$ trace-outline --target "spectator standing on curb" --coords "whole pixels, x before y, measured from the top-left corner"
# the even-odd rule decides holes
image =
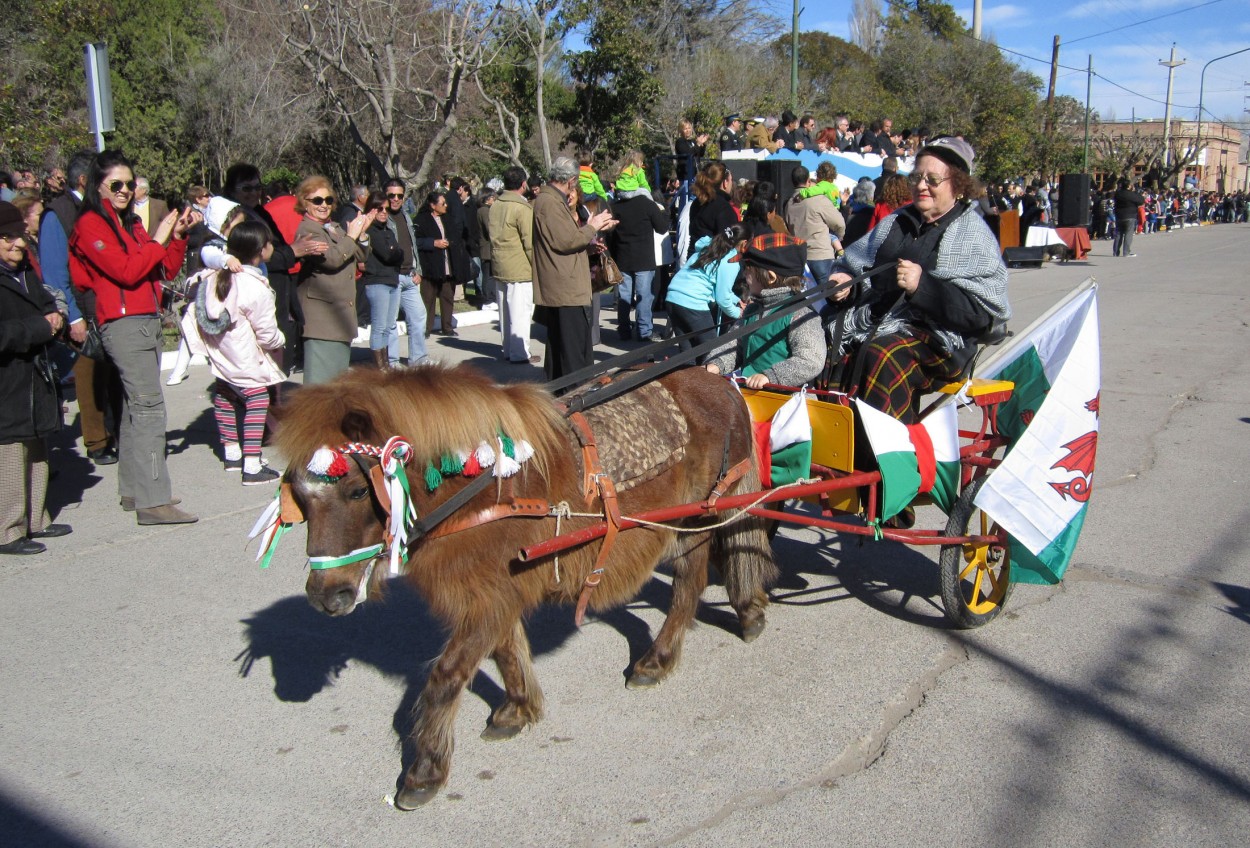
[[[406,186],[400,179],[392,179],[386,183],[385,190],[390,226],[404,255],[399,271],[399,305],[405,317],[408,341],[408,366],[418,364],[427,358],[426,334],[427,316],[425,305],[421,293],[421,277],[419,273],[415,230],[412,219],[406,210]],[[390,365],[394,368],[398,362],[398,331],[397,326],[392,329],[388,354]]]
[[[533,230],[534,212],[525,197],[528,191],[527,176],[522,168],[514,166],[503,173],[503,190],[490,209],[489,231],[491,244],[492,272],[500,289],[500,325],[504,358],[514,364],[540,364],[541,358],[531,354],[529,340],[534,311],[533,266]]]
[[[123,510],[135,509],[139,525],[182,524],[199,520],[176,507],[166,461],[166,411],[160,378],[162,278],[175,276],[184,262],[187,232],[200,216],[190,207],[181,214],[169,213],[149,236],[133,213],[135,179],[130,163],[118,150],[98,153],[88,175],[82,210],[70,240],[71,277],[96,295],[96,315],[106,352],[119,371],[123,388],[123,406],[119,428],[118,488]]]
[[[593,347],[591,341],[591,280],[587,250],[600,232],[610,231],[616,224],[610,211],[605,209],[591,215],[585,226],[579,226],[574,205],[577,201],[579,171],[577,163],[566,157],[560,157],[553,162],[547,185],[543,186],[534,202],[534,232],[533,236],[535,303],[545,308],[545,322],[548,332],[545,368],[547,379],[553,380],[589,366],[593,361]]]
[[[1120,178],[1114,197],[1114,205],[1116,224],[1116,236],[1113,245],[1113,256],[1134,257],[1137,255],[1132,251],[1133,235],[1138,225],[1138,214],[1145,201],[1141,194],[1130,189],[1128,179]]]
[[[45,505],[49,473],[46,437],[60,428],[60,413],[53,371],[48,359],[49,346],[65,325],[65,316],[58,312],[55,300],[32,269],[26,255],[25,224],[21,212],[8,202],[0,202],[0,536],[0,554],[23,555],[38,554],[47,549],[39,539],[65,536],[72,531],[68,524],[52,524]]]
[[[84,150],[73,155],[66,167],[69,190],[49,201],[40,223],[39,262],[44,282],[67,294],[69,341],[80,346],[87,337],[87,322],[95,320],[95,295],[71,279],[69,248],[70,236],[81,209],[88,173],[95,154]],[[98,467],[117,463],[116,432],[108,429],[105,410],[112,409],[114,429],[120,417],[121,384],[115,365],[105,357],[98,360],[79,354],[73,366],[75,389],[79,407],[79,419],[84,449],[89,459]]]

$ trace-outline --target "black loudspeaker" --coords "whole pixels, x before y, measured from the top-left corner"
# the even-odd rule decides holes
[[[1003,259],[1008,268],[1041,268],[1045,257],[1045,247],[1016,247],[1006,248],[1003,252]]]
[[[767,181],[773,184],[778,196],[776,208],[776,213],[784,217],[784,212],[790,198],[795,191],[791,176],[794,168],[803,163],[797,159],[778,159],[776,160],[763,160],[758,162],[757,181]]]
[[[1059,186],[1058,227],[1088,227],[1090,223],[1090,206],[1091,178],[1089,174],[1081,173],[1060,175]]]
[[[759,164],[756,160],[748,159],[726,159],[721,161],[733,176],[735,185],[741,180],[745,180],[752,181],[757,179],[757,165]]]

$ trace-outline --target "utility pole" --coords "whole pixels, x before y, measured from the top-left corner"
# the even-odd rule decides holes
[[[1052,57],[1044,124],[1045,135],[1049,137],[1053,124],[1053,106],[1055,94],[1060,44],[1060,37],[1057,33],[1053,38]]]
[[[798,62],[800,13],[799,0],[794,0],[793,7],[792,37],[791,50],[792,54],[791,61],[791,90],[790,105],[792,111],[797,112],[798,108],[797,96],[798,92]]]
[[[1089,146],[1090,124],[1090,111],[1093,69],[1092,62],[1092,54],[1088,54],[1087,87],[1087,92],[1085,116],[1085,128],[1083,162],[1083,173],[1089,173]]]
[[[973,9],[973,14],[972,35],[974,39],[981,40],[982,5],[982,0],[974,0]]]
[[[1159,64],[1168,68],[1168,80],[1165,100],[1163,165],[1166,170],[1170,164],[1170,122],[1173,86],[1174,69],[1179,66],[1185,64],[1184,60],[1177,61],[1175,43],[1173,43],[1169,61],[1159,60]]]

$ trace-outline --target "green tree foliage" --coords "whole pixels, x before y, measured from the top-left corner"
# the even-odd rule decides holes
[[[24,48],[30,75],[11,83],[0,108],[0,120],[12,129],[5,142],[9,158],[47,163],[62,161],[71,150],[90,145],[85,108],[86,97],[82,47],[86,42],[103,41],[108,47],[116,131],[105,139],[110,147],[122,148],[159,193],[180,192],[196,174],[197,151],[186,143],[186,125],[177,101],[178,68],[196,60],[203,35],[212,24],[212,7],[190,0],[48,0],[6,19],[27,21]]]
[[[836,114],[846,114],[868,122],[882,114],[899,115],[900,106],[895,95],[879,82],[875,59],[856,45],[824,32],[805,32],[799,34],[799,102],[809,110],[830,118]],[[773,44],[776,61],[789,68],[791,41],[789,37],[780,37]]]
[[[1035,146],[1040,127],[1037,106],[1042,80],[1005,61],[994,45],[958,35],[953,41],[933,34],[928,25],[919,20],[902,20],[896,16],[889,21],[878,65],[879,78],[901,105],[900,114],[892,116],[897,124],[927,128],[934,134],[964,134],[978,151],[978,175],[992,179],[1032,172],[1036,166]]]
[[[573,108],[564,110],[559,117],[569,128],[565,141],[606,158],[613,158],[633,148],[641,147],[646,135],[641,118],[647,112],[649,104],[661,95],[662,88],[654,72],[654,54],[645,30],[638,27],[650,5],[648,0],[620,0],[611,4],[597,5],[592,10],[586,40],[588,49],[569,55],[569,72],[574,84]]]
[[[948,40],[952,40],[966,31],[953,6],[941,0],[890,0],[890,11],[886,21],[886,27],[913,26],[934,37]]]

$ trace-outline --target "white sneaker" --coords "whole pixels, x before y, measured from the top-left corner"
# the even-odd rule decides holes
[[[487,303],[483,308],[484,312],[485,311],[499,312],[499,306],[495,303]]]
[[[184,370],[171,372],[171,373],[166,382],[166,386],[175,386],[188,379],[188,372]]]

